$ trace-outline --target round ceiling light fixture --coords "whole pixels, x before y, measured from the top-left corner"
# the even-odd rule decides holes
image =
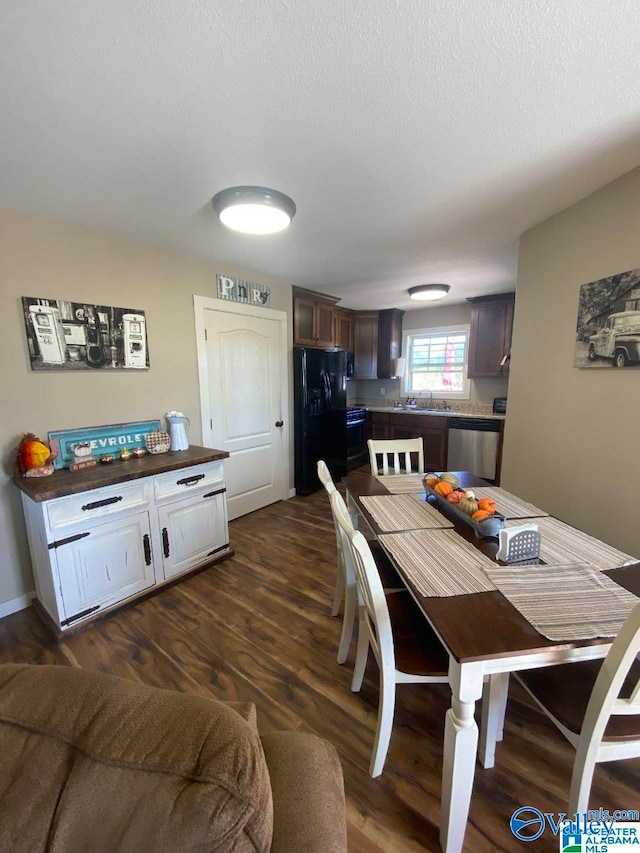
[[[434,301],[445,297],[448,293],[451,285],[438,283],[421,285],[409,288],[408,292],[411,299],[422,301]]]
[[[277,233],[287,228],[296,212],[296,205],[290,197],[276,190],[255,186],[240,186],[224,189],[213,196],[212,203],[222,223],[233,230],[254,235],[265,235]]]

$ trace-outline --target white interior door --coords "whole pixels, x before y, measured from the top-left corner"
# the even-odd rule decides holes
[[[206,445],[227,451],[231,456],[225,461],[228,513],[231,520],[288,496],[288,424],[284,423],[287,410],[286,316],[284,312],[196,297],[196,327],[200,313],[198,349],[203,420],[203,439]]]

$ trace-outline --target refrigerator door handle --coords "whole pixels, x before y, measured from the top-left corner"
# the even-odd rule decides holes
[[[330,379],[327,373],[323,370],[321,373],[321,380],[323,391],[324,401],[327,408],[331,409],[332,399],[332,395],[331,384]]]

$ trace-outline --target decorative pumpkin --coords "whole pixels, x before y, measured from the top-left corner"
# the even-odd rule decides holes
[[[466,496],[458,503],[459,509],[471,516],[478,510],[478,502],[473,498]]]
[[[436,493],[444,497],[446,497],[452,493],[454,489],[451,483],[444,481],[440,481],[435,485],[434,489]]]
[[[53,474],[53,460],[58,453],[53,442],[51,449],[32,433],[24,435],[17,450],[16,469],[17,474],[27,477],[38,477]]]
[[[447,495],[447,501],[454,505],[458,505],[464,497],[464,493],[462,490],[456,489],[451,494]]]
[[[476,521],[482,521],[490,517],[493,513],[483,509],[479,509],[471,515],[472,519]]]
[[[434,488],[436,484],[440,482],[440,478],[434,474],[428,474],[424,479],[424,481],[429,487]]]
[[[455,474],[450,472],[444,472],[441,476],[441,480],[452,484],[455,489],[460,485],[459,477]]]
[[[472,499],[475,499],[475,494],[473,491],[473,490],[468,489],[466,490],[465,491],[465,496]]]
[[[496,504],[493,499],[488,497],[478,499],[478,506],[479,510],[484,510],[491,514],[496,513]]]

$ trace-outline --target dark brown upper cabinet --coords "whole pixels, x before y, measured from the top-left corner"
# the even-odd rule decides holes
[[[373,312],[355,312],[354,349],[355,379],[364,379],[391,378],[396,359],[402,355],[402,319],[404,312],[396,308]]]
[[[354,367],[355,379],[377,379],[378,341],[378,311],[375,312],[356,312],[354,330]]]
[[[293,286],[293,313],[294,345],[319,348],[335,348],[354,353],[354,373],[356,379],[391,378],[396,359],[402,355],[402,319],[404,312],[398,309],[391,309],[379,311],[356,311],[336,306],[338,298]]]
[[[349,352],[354,352],[354,333],[355,321],[353,312],[346,309],[336,307],[334,310],[334,343],[337,348]]]
[[[472,308],[469,348],[468,371],[469,378],[493,377],[505,375],[508,371],[508,359],[510,355],[515,296],[514,292],[495,295],[469,298]]]
[[[384,379],[390,378],[394,375],[395,361],[402,355],[402,318],[405,312],[398,309],[380,310],[378,322],[378,346],[377,369],[377,378]]]
[[[331,348],[335,347],[334,336],[334,308],[339,298],[299,288],[293,287],[293,305],[294,345],[321,348]]]

